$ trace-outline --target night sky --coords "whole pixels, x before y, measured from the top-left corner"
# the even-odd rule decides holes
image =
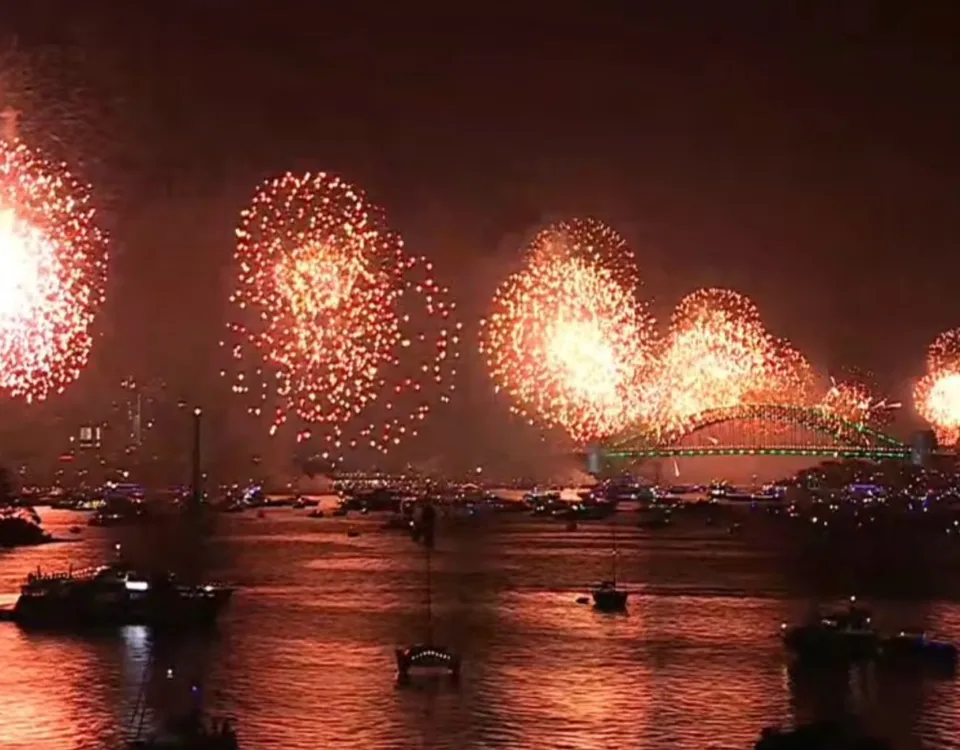
[[[516,261],[518,246],[540,221],[590,213],[616,226],[635,249],[658,316],[665,318],[680,296],[702,285],[730,286],[754,298],[773,332],[791,339],[822,370],[852,365],[871,369],[896,396],[908,399],[909,379],[922,374],[925,348],[940,330],[960,325],[957,291],[960,205],[958,16],[948,3],[757,3],[523,2],[473,4],[177,0],[151,3],[34,0],[1,6],[0,27],[9,40],[7,96],[21,106],[24,131],[92,181],[114,241],[110,289],[89,381],[127,371],[160,374],[196,399],[228,401],[219,372],[235,219],[260,179],[288,169],[333,170],[359,184],[384,208],[410,248],[432,257],[459,300],[466,324],[464,374],[452,416],[472,419],[478,445],[508,424],[507,405],[495,400],[474,353],[476,324],[497,281]],[[446,431],[450,415],[437,419],[433,440]]]

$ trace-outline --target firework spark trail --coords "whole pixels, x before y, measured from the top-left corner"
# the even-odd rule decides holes
[[[893,412],[901,407],[900,403],[881,398],[876,395],[876,389],[870,376],[855,370],[850,370],[838,378],[830,377],[830,386],[819,402],[819,407],[829,413],[860,426],[878,429],[892,421]]]
[[[933,428],[940,443],[949,446],[956,445],[960,437],[960,329],[953,329],[940,334],[930,346],[927,358],[927,373],[917,384],[914,391],[914,400],[917,411]]]
[[[503,390],[512,398],[512,410],[530,420],[563,427],[578,443],[614,433],[635,419],[645,404],[644,389],[652,359],[653,319],[635,296],[638,279],[635,259],[623,239],[606,225],[591,219],[557,223],[541,232],[528,247],[523,267],[501,284],[495,295],[492,314],[483,322],[480,347],[498,390]]]
[[[96,313],[104,298],[107,254],[105,237],[94,223],[94,212],[87,188],[76,181],[62,165],[49,164],[19,141],[0,141],[0,391],[32,402],[62,391],[80,375],[88,360],[93,341],[91,327]]]
[[[266,182],[243,213],[237,233],[237,284],[231,300],[240,315],[229,327],[236,338],[231,351],[239,366],[232,390],[253,400],[247,408],[253,416],[272,415],[271,434],[293,418],[306,427],[297,433],[298,440],[322,437],[323,458],[341,460],[346,450],[364,446],[383,452],[407,435],[414,437],[433,400],[447,401],[460,325],[452,321],[453,304],[446,301],[447,290],[434,281],[432,264],[421,257],[406,256],[401,239],[389,231],[381,213],[367,203],[360,192],[336,176],[325,174],[287,175]]]

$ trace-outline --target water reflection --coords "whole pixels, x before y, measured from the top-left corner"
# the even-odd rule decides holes
[[[801,617],[811,603],[811,577],[797,568],[793,550],[746,543],[700,529],[649,533],[623,527],[618,533],[622,578],[632,592],[627,616],[605,616],[575,599],[609,570],[610,528],[584,523],[576,533],[530,519],[489,519],[472,526],[458,522],[441,537],[432,562],[436,637],[464,655],[464,672],[459,688],[442,679],[396,689],[393,648],[421,637],[426,627],[424,552],[401,532],[383,531],[380,519],[311,519],[290,510],[269,512],[265,518],[226,516],[214,536],[188,539],[174,529],[85,529],[80,543],[0,553],[0,593],[12,593],[30,569],[99,563],[110,556],[116,540],[141,557],[198,574],[242,583],[216,636],[161,643],[136,627],[99,639],[27,634],[0,623],[0,694],[5,698],[0,745],[15,748],[103,747],[126,733],[142,686],[150,725],[175,712],[196,681],[211,714],[237,716],[240,735],[249,747],[306,748],[325,746],[476,748],[484,747],[659,748],[747,747],[763,725],[821,718],[843,708],[861,713],[870,728],[898,739],[902,747],[948,748],[960,729],[960,699],[953,683],[868,669],[809,674],[788,670],[776,632],[780,622]],[[931,603],[879,599],[870,603],[883,626],[921,624],[949,637],[960,638],[960,606],[945,597]],[[72,514],[52,514],[52,526],[76,524]],[[357,538],[346,537],[348,527],[361,531]]]

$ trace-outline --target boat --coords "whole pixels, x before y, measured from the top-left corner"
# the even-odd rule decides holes
[[[597,610],[608,612],[620,612],[625,611],[628,597],[628,592],[623,589],[618,588],[615,581],[604,581],[592,590],[592,595],[594,606]]]
[[[191,687],[191,709],[185,716],[170,722],[159,731],[145,734],[146,705],[146,687],[155,657],[152,655],[144,674],[132,717],[132,723],[135,727],[133,735],[126,743],[126,750],[238,750],[239,744],[232,722],[228,719],[220,721],[210,720],[205,717],[200,702],[200,688],[195,685]]]
[[[809,622],[796,626],[781,625],[781,634],[786,647],[798,657],[808,659],[822,659],[848,661],[857,661],[873,658],[877,653],[880,640],[878,633],[872,626],[872,618],[868,610],[856,606],[856,597],[852,595],[848,608],[844,611],[815,615]]]
[[[239,746],[237,736],[231,725],[226,721],[219,727],[206,727],[200,717],[195,726],[187,722],[194,721],[188,718],[180,725],[174,725],[150,737],[130,740],[127,745],[128,750],[238,750]]]
[[[84,570],[47,574],[39,570],[29,575],[12,612],[12,619],[21,626],[32,627],[76,628],[80,627],[142,625],[180,629],[213,624],[233,593],[233,589],[222,585],[208,584],[195,586],[181,583],[170,573],[155,575],[142,573],[119,559],[112,564]]]
[[[618,550],[616,542],[616,528],[615,523],[612,527],[612,576],[610,580],[602,581],[599,586],[595,587],[592,592],[592,597],[595,609],[605,612],[622,612],[626,610],[628,595],[627,591],[617,586],[617,570]]]
[[[830,748],[834,750],[891,750],[891,746],[885,742],[865,735],[854,723],[839,721],[821,721],[798,727],[787,732],[776,727],[768,727],[762,730],[760,738],[754,743],[754,750],[805,750],[819,748]]]
[[[879,656],[882,662],[892,666],[928,666],[952,672],[957,669],[958,649],[954,644],[930,638],[925,632],[903,630],[893,636],[882,640],[879,647]]]
[[[413,673],[439,673],[447,675],[453,681],[459,680],[461,661],[459,656],[446,647],[434,643],[433,634],[432,605],[431,554],[433,546],[435,518],[433,506],[428,504],[424,506],[419,524],[425,549],[426,571],[426,639],[422,642],[395,649],[398,681],[403,684],[409,681]]]
[[[124,507],[117,505],[95,511],[88,521],[88,525],[96,527],[106,527],[139,523],[147,519],[148,515],[145,508],[141,505]]]

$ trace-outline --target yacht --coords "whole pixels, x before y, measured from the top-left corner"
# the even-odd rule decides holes
[[[592,597],[595,609],[604,612],[622,612],[626,610],[628,595],[627,591],[617,586],[617,568],[618,552],[616,540],[616,527],[615,523],[612,527],[612,575],[610,580],[605,580],[592,590]]]
[[[460,658],[445,647],[427,643],[425,644],[416,644],[396,649],[396,656],[398,676],[401,681],[409,679],[411,672],[415,670],[421,672],[434,672],[448,675],[455,680],[460,675]]]
[[[594,588],[592,592],[592,596],[594,603],[594,607],[598,610],[608,612],[620,612],[625,611],[628,597],[628,593],[625,589],[618,588],[615,581],[603,581],[600,585]]]
[[[402,684],[409,682],[413,672],[447,674],[453,682],[459,679],[461,662],[460,657],[444,646],[434,644],[433,635],[431,557],[435,536],[435,514],[432,504],[426,503],[423,508],[419,525],[419,537],[425,549],[426,575],[426,626],[427,636],[425,641],[395,649],[398,681]]]
[[[872,617],[868,611],[857,606],[855,597],[851,597],[849,607],[844,611],[825,614],[818,614],[805,624],[795,626],[781,625],[781,633],[786,647],[800,658],[823,658],[850,661],[869,659],[876,655],[880,641],[879,635],[872,625]]]

